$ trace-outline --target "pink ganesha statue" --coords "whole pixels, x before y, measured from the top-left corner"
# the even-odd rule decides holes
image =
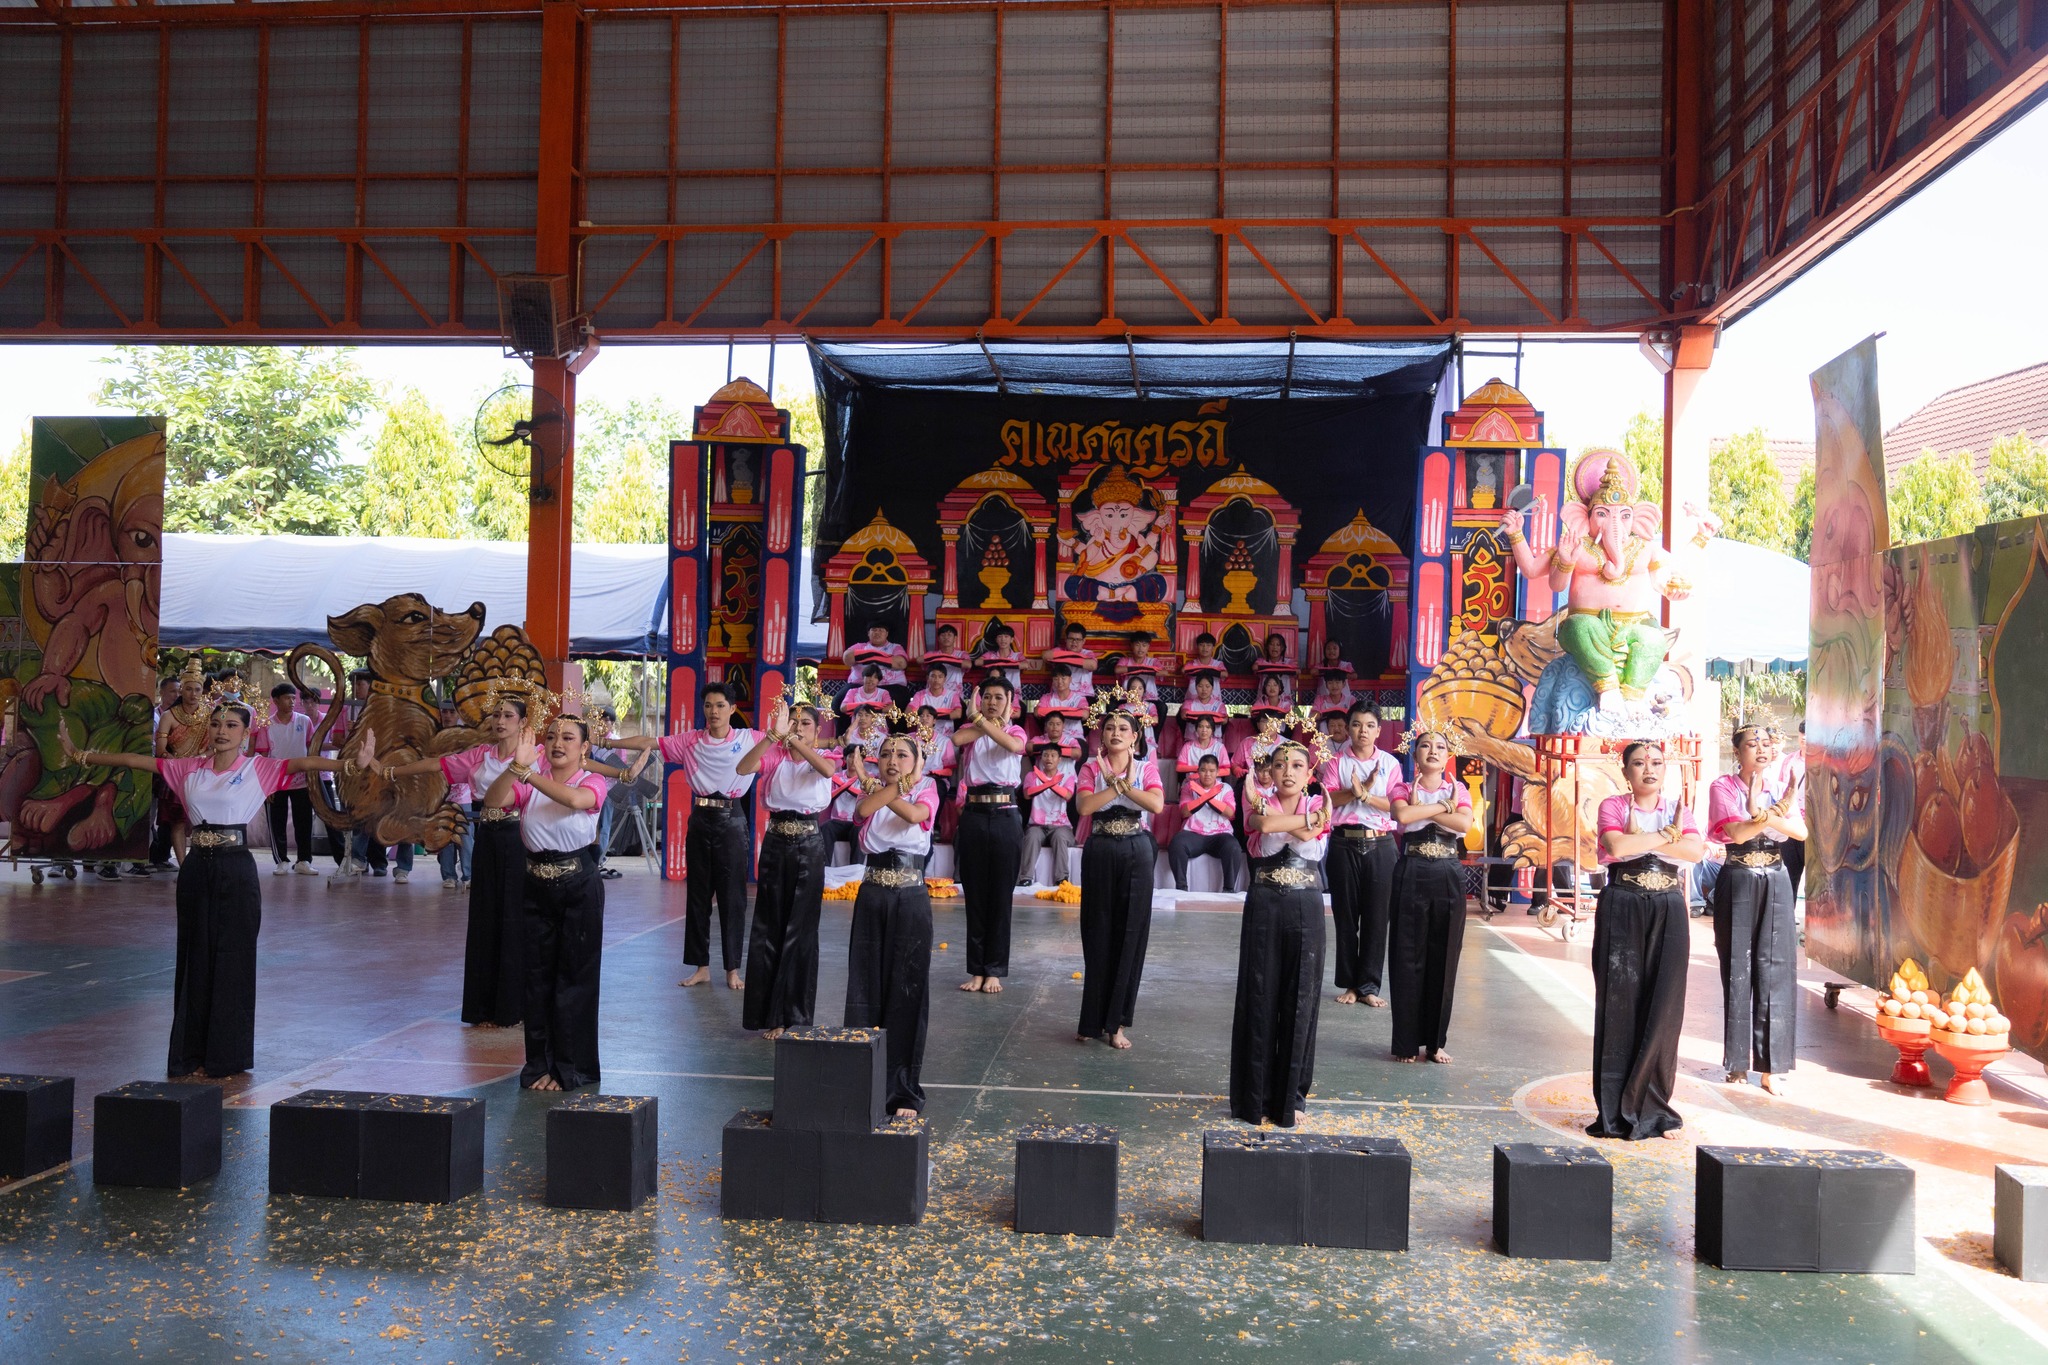
[[[1557,627],[1557,641],[1588,681],[1603,713],[1643,699],[1665,661],[1671,639],[1659,622],[1660,596],[1682,601],[1692,588],[1660,540],[1662,513],[1656,502],[1638,501],[1639,475],[1628,457],[1617,451],[1591,451],[1581,459],[1571,478],[1578,500],[1561,507],[1558,545],[1546,560],[1524,539],[1520,513],[1509,522],[1508,536],[1517,565],[1533,583],[1547,579],[1552,590],[1567,591],[1568,615]],[[1719,528],[1690,503],[1684,511],[1696,523],[1692,543],[1702,549]],[[1540,496],[1529,510],[1540,520],[1548,510]]]

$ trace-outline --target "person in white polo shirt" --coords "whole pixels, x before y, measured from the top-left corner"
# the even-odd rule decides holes
[[[317,875],[312,858],[312,815],[307,776],[299,771],[286,776],[284,788],[268,798],[267,807],[275,875],[285,875],[289,869],[286,853],[286,823],[288,814],[297,852],[297,871],[303,875]],[[281,761],[309,756],[313,723],[309,715],[297,709],[298,692],[290,683],[281,683],[272,689],[273,710],[271,719],[257,728],[253,746],[255,753]]]

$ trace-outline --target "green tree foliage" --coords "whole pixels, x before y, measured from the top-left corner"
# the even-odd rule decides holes
[[[575,540],[584,543],[629,544],[663,543],[668,535],[669,442],[688,436],[689,419],[659,399],[633,399],[618,405],[594,402],[579,405],[576,462]]]
[[[824,438],[820,405],[815,393],[800,395],[786,389],[775,397],[777,404],[791,412],[791,439],[806,449],[806,480],[804,489],[803,544],[808,547],[815,547],[817,526],[825,495],[823,473],[825,466]]]
[[[1641,477],[1641,499],[1661,504],[1663,495],[1664,442],[1662,418],[1640,411],[1631,418],[1620,447],[1636,465]]]
[[[1914,543],[1967,533],[1988,519],[1984,493],[1974,473],[1972,456],[1967,452],[1945,456],[1929,450],[1914,459],[1889,486],[1887,498],[1891,535],[1895,543]]]
[[[169,430],[165,525],[167,530],[239,533],[346,534],[357,524],[357,470],[341,459],[341,439],[375,407],[376,392],[347,349],[254,347],[120,347],[107,362],[114,370],[96,395],[100,406],[166,416]]]
[[[1992,445],[1984,492],[1987,521],[2006,521],[2048,513],[2048,448],[2034,442],[2025,431],[1998,438]]]
[[[26,521],[30,494],[30,430],[24,427],[11,453],[0,459],[0,562],[9,563],[20,562],[24,553]]]
[[[1802,472],[1795,490],[1791,511],[1793,543],[1788,552],[1803,562],[1809,559],[1812,539],[1817,487],[1816,470],[1811,465]]]
[[[1709,466],[1709,506],[1721,523],[1721,534],[1729,539],[1791,554],[1798,540],[1794,507],[1784,496],[1780,472],[1770,452],[1764,431],[1760,426],[1730,439],[1711,455]]]
[[[462,495],[471,481],[471,464],[445,418],[419,390],[409,387],[385,411],[383,425],[362,476],[362,532],[367,535],[461,538],[472,534]]]

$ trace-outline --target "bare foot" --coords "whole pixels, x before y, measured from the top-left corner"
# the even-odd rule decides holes
[[[1363,999],[1363,1003],[1370,1008],[1386,1008],[1386,1001],[1378,995],[1368,994]]]
[[[691,987],[705,984],[709,979],[708,966],[698,968],[688,977],[677,984],[683,987]]]
[[[1395,1053],[1394,1060],[1404,1063],[1416,1063],[1421,1059],[1417,1056],[1402,1056]]]
[[[537,1091],[552,1092],[559,1092],[562,1088],[558,1081],[550,1075],[543,1075],[531,1083],[527,1088]]]
[[[1663,1139],[1672,1140],[1680,1140],[1682,1137],[1682,1130],[1677,1129],[1663,1131],[1660,1135]]]
[[[762,1035],[763,1038],[770,1041],[778,1039],[787,1031],[781,1027],[776,1027],[764,1031]]]
[[[1440,1050],[1433,1050],[1430,1055],[1429,1061],[1438,1064],[1452,1064],[1454,1060],[1451,1055]]]
[[[999,994],[1003,992],[1003,987],[999,978],[993,977],[983,978],[983,983],[981,989],[982,993]]]
[[[744,989],[744,982],[739,971],[728,968],[726,974],[728,988],[736,991]]]
[[[892,1117],[916,1117],[919,1112],[915,1109],[904,1107],[892,1111]]]
[[[1303,1125],[1308,1117],[1305,1111],[1296,1110],[1294,1114],[1294,1122],[1297,1127]]]
[[[1726,1073],[1726,1082],[1731,1085],[1742,1085],[1747,1083],[1747,1072],[1732,1070]]]
[[[1762,1088],[1768,1093],[1774,1096],[1781,1096],[1784,1092],[1783,1082],[1779,1075],[1772,1073],[1764,1073],[1762,1077]]]
[[[66,843],[75,852],[89,851],[113,842],[118,833],[113,814],[113,809],[118,792],[110,783],[94,789],[93,808],[88,816],[74,825],[67,835]]]
[[[1354,1004],[1358,1002],[1358,997],[1354,990],[1347,989],[1334,996],[1334,1003],[1341,1004]]]
[[[1110,1046],[1118,1050],[1129,1050],[1134,1045],[1122,1031],[1118,1030],[1107,1039]]]
[[[985,978],[978,976],[972,976],[957,988],[963,992],[974,993],[982,990]]]
[[[1078,1043],[1085,1044],[1091,1041],[1089,1037],[1085,1034],[1077,1033],[1074,1040]]]

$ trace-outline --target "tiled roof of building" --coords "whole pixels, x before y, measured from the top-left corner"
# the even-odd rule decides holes
[[[1996,439],[2024,430],[2037,441],[2048,440],[2048,361],[1959,387],[1938,396],[1887,431],[1883,437],[1887,474],[1892,476],[1928,449],[1944,454],[1970,450],[1975,456],[1975,469],[1981,479],[1988,469],[1990,448]]]
[[[1777,467],[1785,495],[1790,498],[1795,495],[1801,477],[1815,466],[1815,453],[1812,441],[1786,437],[1766,436],[1766,444],[1770,455]],[[1709,440],[1709,456],[1717,454],[1726,447],[1732,438],[1716,437]]]

